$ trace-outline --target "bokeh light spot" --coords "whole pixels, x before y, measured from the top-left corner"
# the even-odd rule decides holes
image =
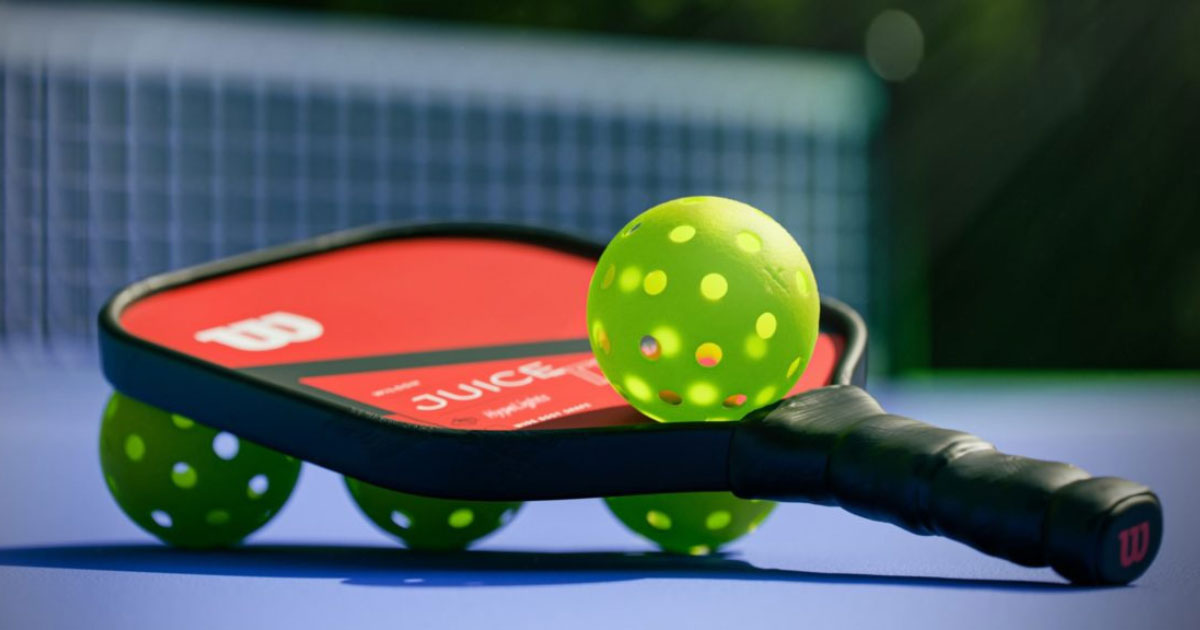
[[[726,295],[728,288],[728,284],[724,276],[718,273],[711,273],[706,275],[702,278],[700,287],[701,293],[705,298],[713,301],[718,300]]]
[[[643,287],[646,293],[652,296],[660,294],[667,287],[667,276],[665,272],[661,270],[654,270],[646,275],[643,283]]]
[[[923,57],[924,41],[923,33],[917,21],[909,13],[895,9],[881,11],[871,22],[866,32],[865,51],[869,65],[881,77],[890,81],[903,81],[916,72]]]

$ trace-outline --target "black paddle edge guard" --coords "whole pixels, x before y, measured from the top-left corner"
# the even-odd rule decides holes
[[[119,290],[99,313],[101,369],[116,391],[282,452],[376,485],[422,495],[477,500],[533,500],[730,489],[727,463],[731,437],[739,423],[681,423],[525,431],[483,431],[430,427],[394,421],[328,398],[304,394],[245,372],[226,368],[136,337],[120,326],[121,312],[135,302],[160,292],[246,270],[371,242],[426,237],[471,237],[523,242],[598,260],[603,244],[551,231],[517,226],[481,224],[443,224],[435,225],[367,227],[249,253],[149,278]],[[843,303],[823,297],[821,307],[821,328],[842,338],[845,345],[833,372],[833,383],[864,385],[867,330],[859,315]]]

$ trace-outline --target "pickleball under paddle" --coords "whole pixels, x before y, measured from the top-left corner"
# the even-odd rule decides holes
[[[1049,566],[1076,583],[1126,583],[1141,575],[1155,558],[1162,536],[1161,506],[1150,488],[1118,478],[1092,477],[1074,466],[1001,454],[980,438],[888,414],[864,390],[866,328],[854,310],[830,298],[821,299],[821,329],[812,358],[789,397],[734,422],[656,423],[632,409],[603,379],[589,346],[584,323],[586,291],[602,246],[550,232],[486,224],[355,230],[157,276],[130,286],[115,295],[100,313],[100,344],[104,373],[115,389],[135,399],[381,488],[445,499],[508,501],[728,490],[740,497],[829,504],[921,534],[943,535],[1026,566]]]

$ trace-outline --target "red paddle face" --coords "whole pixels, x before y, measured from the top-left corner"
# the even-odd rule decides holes
[[[498,430],[589,427],[652,422],[632,409],[608,386],[591,353],[585,335],[586,290],[595,262],[591,258],[529,243],[474,237],[417,237],[361,244],[229,274],[170,289],[134,302],[120,314],[120,324],[130,335],[295,391],[298,396],[316,397],[397,421],[459,429]],[[791,394],[828,384],[843,346],[841,337],[822,333],[809,366]]]

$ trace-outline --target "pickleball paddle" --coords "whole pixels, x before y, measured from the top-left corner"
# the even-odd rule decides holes
[[[103,372],[117,391],[368,483],[408,493],[473,500],[528,500],[652,493],[729,490],[742,497],[830,504],[922,534],[943,535],[1026,566],[1048,566],[1076,583],[1126,583],[1144,573],[1161,542],[1162,522],[1159,499],[1143,485],[1111,477],[1092,477],[1074,466],[1002,454],[980,438],[888,414],[865,391],[866,326],[853,310],[831,298],[822,299],[820,336],[811,362],[788,398],[735,422],[655,423],[626,405],[600,374],[585,335],[585,292],[602,245],[540,230],[489,225],[444,225],[351,231],[149,278],[120,291],[100,312]]]

